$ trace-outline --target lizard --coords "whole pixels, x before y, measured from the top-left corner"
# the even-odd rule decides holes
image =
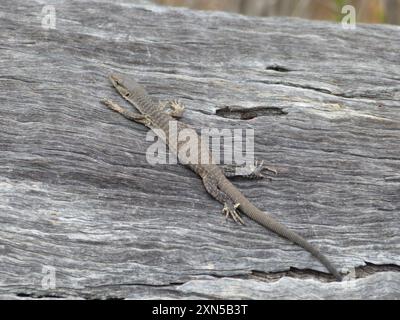
[[[303,248],[317,258],[336,279],[337,281],[341,281],[342,277],[333,264],[322,254],[318,248],[313,245],[297,233],[280,223],[270,214],[260,210],[247,199],[226,177],[222,168],[214,163],[210,151],[199,138],[199,147],[201,159],[208,159],[208,163],[183,163],[196,173],[202,180],[206,191],[223,205],[223,212],[228,216],[238,223],[245,224],[242,219],[240,213],[244,214],[267,229]],[[169,127],[170,121],[176,121],[177,125],[177,132],[191,127],[181,121],[177,121],[174,119],[182,117],[184,106],[177,101],[172,101],[170,111],[166,110],[165,105],[160,104],[148,94],[144,87],[130,77],[124,77],[121,75],[112,74],[109,78],[112,84],[122,97],[135,107],[140,113],[133,112],[122,107],[110,99],[103,99],[102,102],[109,108],[119,113],[126,118],[130,120],[144,125],[151,129],[167,144],[171,151],[177,155],[180,162],[179,151],[180,143],[174,144],[169,142],[175,138]],[[159,130],[165,133],[160,135]]]

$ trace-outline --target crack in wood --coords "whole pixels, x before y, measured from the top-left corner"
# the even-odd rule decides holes
[[[348,92],[335,93],[328,89],[321,88],[309,85],[299,84],[290,82],[282,81],[255,80],[251,80],[246,82],[255,83],[260,83],[270,85],[279,85],[296,88],[308,90],[325,94],[330,95],[336,97],[348,99],[356,99],[361,100],[359,99],[375,100],[377,93],[373,91],[356,94],[352,94]],[[384,98],[386,94],[386,98],[391,98],[392,91],[387,91],[385,92],[379,91],[381,98]]]
[[[246,108],[239,106],[226,106],[216,111],[216,115],[226,118],[230,119],[249,120],[259,117],[264,116],[278,116],[287,115],[288,113],[280,108],[276,107],[272,107],[260,106],[250,108]]]
[[[272,65],[266,67],[266,70],[269,70],[279,72],[291,72],[292,70],[280,65],[276,64],[272,64]]]
[[[255,270],[246,278],[251,279],[256,279],[261,280],[267,282],[274,282],[284,277],[289,277],[299,279],[314,279],[323,282],[335,282],[335,279],[329,274],[315,270],[309,269],[298,269],[290,266],[290,269],[285,271],[273,272],[264,272]],[[365,265],[356,267],[350,273],[351,280],[365,278],[374,274],[382,272],[400,272],[400,266],[393,264],[388,264],[376,265],[365,261]]]

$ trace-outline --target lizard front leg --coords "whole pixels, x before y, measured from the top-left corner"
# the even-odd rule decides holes
[[[134,113],[123,108],[116,103],[111,100],[107,99],[103,99],[102,102],[108,107],[114,111],[118,112],[126,118],[135,122],[142,124],[146,126],[149,126],[151,122],[148,116],[146,115],[141,114],[137,113]]]
[[[160,108],[163,112],[165,109],[169,109],[171,110],[167,113],[171,116],[178,119],[182,117],[185,108],[183,104],[177,100],[171,100],[173,101],[161,102],[160,103]]]
[[[245,224],[237,210],[240,205],[239,203],[235,203],[233,199],[228,195],[219,189],[215,180],[211,178],[207,177],[203,177],[203,182],[206,189],[209,194],[224,205],[222,211],[225,215],[227,220],[230,216],[236,223],[244,225]]]
[[[230,178],[235,177],[242,177],[252,179],[263,179],[265,176],[264,172],[267,171],[277,174],[277,170],[275,168],[264,165],[264,161],[255,161],[253,165],[240,166],[236,165],[223,165],[221,166],[226,177]]]

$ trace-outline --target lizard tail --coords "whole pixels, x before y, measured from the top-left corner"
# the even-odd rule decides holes
[[[256,207],[242,195],[240,193],[239,199],[235,199],[240,204],[239,209],[250,218],[266,228],[287,239],[298,245],[308,251],[320,261],[338,281],[342,281],[342,277],[337,270],[329,260],[314,246],[305,239],[276,220],[270,215],[260,210]]]

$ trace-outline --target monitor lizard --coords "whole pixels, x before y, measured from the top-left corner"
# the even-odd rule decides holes
[[[243,213],[256,222],[268,229],[300,246],[316,257],[333,275],[339,282],[343,278],[333,265],[315,246],[311,244],[300,235],[286,227],[269,214],[260,210],[256,207],[228,180],[220,166],[214,163],[210,150],[206,147],[201,139],[198,139],[199,143],[199,157],[209,160],[204,165],[200,162],[194,163],[185,163],[188,167],[201,177],[207,192],[224,206],[223,211],[226,215],[231,217],[235,221],[239,223],[244,223],[239,213]],[[160,104],[153,100],[142,86],[132,79],[114,74],[110,76],[111,82],[117,91],[141,113],[135,113],[123,108],[116,103],[109,99],[104,99],[103,103],[111,109],[121,114],[126,118],[144,125],[153,130],[169,147],[171,151],[178,155],[178,159],[182,162],[179,153],[180,143],[174,144],[169,142],[174,138],[176,142],[176,133],[170,131],[170,121],[176,121],[177,125],[177,132],[184,129],[192,129],[191,127],[174,119],[182,117],[183,110],[183,105],[176,101],[170,103],[171,111],[167,112],[165,105]],[[165,134],[159,134],[160,130]]]

